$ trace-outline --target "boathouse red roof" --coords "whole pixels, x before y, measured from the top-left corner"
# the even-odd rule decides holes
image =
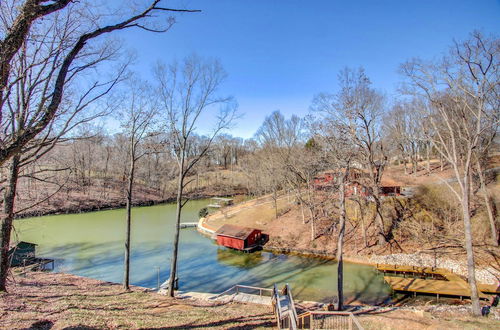
[[[250,251],[258,246],[258,242],[261,240],[262,236],[261,230],[233,225],[225,224],[214,233],[217,235],[217,244],[223,246],[244,251]]]
[[[229,224],[225,224],[219,228],[216,232],[215,234],[244,240],[248,238],[255,230],[256,229],[246,227],[242,227],[234,225]]]

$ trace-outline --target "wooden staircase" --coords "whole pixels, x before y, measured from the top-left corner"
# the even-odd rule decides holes
[[[277,323],[279,329],[297,329],[297,322],[298,318],[291,290],[287,283],[280,292],[275,284],[273,288],[273,292],[272,301],[274,312],[276,317]]]
[[[298,316],[290,287],[287,283],[280,292],[275,283],[273,290],[272,302],[275,315],[277,322],[278,329],[350,329],[364,330],[362,326],[353,314],[349,312],[323,311],[308,311],[299,315]]]

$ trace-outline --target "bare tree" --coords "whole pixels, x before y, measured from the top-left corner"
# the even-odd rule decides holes
[[[412,164],[412,174],[416,177],[418,169],[419,152],[424,144],[424,123],[423,118],[420,117],[421,112],[416,100],[409,102],[400,102],[395,105],[388,114],[385,126],[390,140],[397,144],[397,147],[400,152],[403,161],[405,175],[407,172],[407,156]]]
[[[0,252],[0,291],[6,290],[6,280],[9,267],[8,254],[13,216],[18,167],[25,159],[37,159],[44,155],[44,148],[53,145],[79,122],[78,114],[110,91],[119,80],[124,70],[122,66],[118,71],[118,75],[107,81],[96,80],[77,97],[71,93],[82,88],[83,83],[78,84],[78,79],[99,64],[113,59],[117,48],[105,43],[92,49],[91,41],[101,36],[116,31],[135,27],[149,31],[160,32],[167,31],[174,21],[169,19],[163,24],[151,26],[146,25],[153,13],[162,13],[176,11],[188,11],[167,8],[160,5],[160,0],[151,1],[148,7],[113,24],[100,26],[99,16],[84,20],[85,14],[81,12],[90,4],[62,0],[58,1],[33,0],[13,1],[0,3],[1,27],[0,58],[0,166],[12,159],[10,180],[4,200],[4,214],[1,221]],[[22,90],[28,102],[17,97],[15,90]],[[34,21],[39,23],[33,29]],[[76,87],[72,92],[71,86]]]
[[[353,127],[354,123],[351,117],[344,115],[350,110],[351,102],[341,92],[337,95],[328,97],[329,101],[328,107],[322,102],[327,101],[322,97],[316,99],[313,108],[319,117],[314,124],[314,128],[318,142],[326,155],[324,159],[330,169],[334,169],[337,173],[336,186],[334,192],[334,196],[338,201],[339,214],[336,256],[337,262],[337,270],[338,280],[337,284],[338,298],[338,309],[342,311],[344,298],[343,289],[343,252],[346,222],[347,221],[346,202],[346,185],[348,185],[351,177],[350,173],[352,164],[360,157],[358,148],[355,149],[357,136],[353,132]]]
[[[348,123],[351,140],[358,153],[360,162],[368,172],[370,184],[375,205],[375,216],[378,226],[378,244],[383,245],[388,240],[381,210],[381,202],[379,189],[381,180],[387,161],[382,142],[381,123],[385,110],[384,97],[372,87],[369,79],[362,68],[355,70],[347,68],[339,72],[340,91],[336,94],[322,93],[315,97],[312,108],[317,111],[322,112],[334,118],[341,118]]]
[[[52,92],[38,106],[36,113],[28,123],[24,130],[2,136],[0,146],[0,165],[4,163],[11,157],[20,152],[23,147],[49,126],[56,115],[63,99],[65,89],[70,81],[82,74],[85,70],[94,67],[111,55],[105,50],[96,52],[89,61],[80,61],[80,56],[83,50],[88,48],[88,43],[92,40],[115,31],[133,28],[138,28],[153,32],[166,32],[174,22],[171,18],[162,26],[147,26],[147,20],[151,18],[153,13],[176,12],[192,12],[192,10],[172,9],[161,6],[161,0],[153,0],[147,8],[124,19],[114,24],[99,26],[99,22],[92,21],[87,24],[80,20],[78,26],[70,25],[70,32],[63,29],[62,34],[58,36],[59,42],[55,44],[55,49],[51,50],[49,60],[42,64],[51,68],[49,79],[51,83],[46,88]],[[9,123],[9,119],[4,118],[4,105],[12,82],[16,82],[19,76],[12,76],[11,68],[23,45],[29,45],[35,49],[40,48],[44,43],[43,36],[61,32],[58,28],[51,26],[50,21],[56,22],[58,17],[51,14],[61,11],[71,3],[75,6],[80,5],[76,2],[68,0],[55,1],[47,5],[45,0],[27,0],[17,9],[18,1],[13,0],[14,4],[0,8],[4,10],[10,9],[9,13],[2,12],[2,22],[10,22],[4,27],[2,38],[0,42],[0,61],[2,68],[0,75],[0,108],[1,112],[0,127],[6,127]],[[42,40],[31,39],[27,42],[33,22],[42,17],[48,17],[48,29],[42,35]],[[70,17],[79,11],[71,10],[63,14]],[[85,32],[81,30],[87,28]]]
[[[435,63],[422,61],[417,59],[406,63],[402,66],[403,73],[409,80],[408,91],[426,100],[427,110],[430,122],[434,129],[435,135],[432,139],[433,145],[446,161],[451,165],[457,185],[445,182],[461,204],[464,225],[465,247],[467,254],[468,280],[471,292],[473,315],[479,316],[481,312],[476,281],[472,233],[470,201],[471,187],[471,173],[474,160],[474,153],[478,148],[485,133],[498,125],[499,111],[498,107],[500,42],[498,38],[488,38],[475,31],[469,40],[461,43],[456,42],[448,56]]]
[[[274,111],[272,114],[266,117],[263,123],[256,132],[255,136],[260,145],[263,158],[259,167],[265,174],[266,182],[271,189],[275,212],[275,218],[278,218],[278,193],[283,187],[283,182],[286,175],[287,169],[291,163],[292,155],[292,150],[297,148],[297,145],[301,138],[301,120],[296,116],[292,116],[291,120],[286,120],[284,116],[278,111]]]
[[[225,78],[226,74],[219,62],[205,60],[193,55],[184,59],[181,65],[174,63],[168,66],[160,64],[156,67],[156,75],[159,85],[159,92],[161,96],[166,119],[166,126],[171,136],[172,152],[177,160],[178,169],[176,195],[176,216],[172,257],[168,290],[170,296],[174,297],[174,286],[176,279],[181,213],[188,199],[184,199],[184,190],[189,183],[186,179],[193,169],[207,153],[215,137],[224,129],[228,128],[234,119],[236,111],[236,105],[232,97],[221,97],[217,96],[218,89]],[[194,143],[196,138],[195,132],[203,114],[207,113],[219,106],[219,111],[215,118],[214,128],[203,145]]]
[[[477,174],[487,213],[490,226],[491,239],[492,245],[499,246],[500,242],[499,231],[498,233],[495,208],[494,203],[486,185],[487,183],[485,173],[489,150],[498,130],[498,118],[497,120],[497,124],[493,124],[491,130],[486,130],[481,142],[479,144],[474,153],[474,165],[473,169]]]
[[[288,189],[294,192],[295,198],[300,204],[301,210],[303,217],[303,223],[305,223],[304,205],[309,210],[309,222],[311,229],[311,242],[316,238],[315,219],[315,213],[316,205],[314,183],[313,185],[314,176],[323,168],[320,164],[320,158],[312,142],[308,147],[305,141],[305,121],[296,116],[287,119],[278,111],[274,111],[271,115],[266,118],[261,126],[256,133],[256,137],[260,143],[262,152],[266,155],[265,162],[261,163],[260,167],[264,169],[268,176],[273,188],[272,194],[277,218],[277,203],[276,191],[279,189]]]
[[[319,140],[323,149],[329,155],[325,158],[329,164],[330,168],[336,169],[338,176],[336,183],[335,197],[338,201],[339,209],[339,215],[336,252],[338,283],[337,281],[338,303],[338,309],[342,311],[344,298],[343,289],[343,251],[346,223],[347,219],[346,204],[346,186],[349,182],[351,167],[356,155],[356,150],[352,148],[353,143],[351,139],[350,126],[339,117],[333,120],[324,118],[318,126],[321,132]]]
[[[133,192],[135,175],[137,163],[148,151],[145,145],[145,141],[154,128],[154,120],[157,113],[157,108],[151,103],[152,98],[148,96],[148,92],[152,89],[145,84],[134,80],[130,88],[130,97],[126,100],[128,104],[124,105],[125,110],[121,112],[122,125],[125,133],[128,138],[128,163],[129,163],[126,194],[126,231],[125,244],[124,267],[124,275],[123,286],[125,290],[129,290],[130,258],[131,226],[131,212],[133,201]]]

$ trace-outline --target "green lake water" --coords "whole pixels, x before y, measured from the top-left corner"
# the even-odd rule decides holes
[[[181,239],[179,259],[179,285],[181,291],[221,292],[236,284],[270,287],[275,283],[281,284],[290,283],[295,297],[305,300],[330,301],[336,294],[336,262],[325,259],[278,254],[262,251],[248,254],[218,246],[209,238],[198,233],[195,228],[181,229]],[[19,220],[15,220],[15,230],[13,240],[37,243],[37,256],[55,259],[55,271],[69,273],[114,282],[121,282],[123,275],[124,241],[125,231],[125,209],[119,209],[81,214],[49,216]],[[131,255],[131,284],[152,288],[157,286],[158,267],[160,275],[160,283],[164,282],[169,276],[174,223],[175,204],[133,208]],[[382,277],[373,267],[349,263],[344,263],[344,291],[348,300],[355,299],[365,303],[380,303],[388,299],[390,292]],[[198,211],[207,204],[207,200],[189,201],[183,210],[183,222],[194,222],[198,220]]]

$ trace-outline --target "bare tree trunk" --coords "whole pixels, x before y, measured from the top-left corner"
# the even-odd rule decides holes
[[[413,163],[412,168],[413,166],[412,173],[413,171],[413,176],[417,176],[418,166],[418,162],[416,152],[415,152],[413,156],[412,163]]]
[[[363,240],[364,245],[365,249],[368,245],[365,225],[364,218],[364,212],[360,201],[357,201],[359,208],[359,214],[361,221],[361,225]],[[356,210],[356,218],[357,216],[357,208]]]
[[[311,188],[309,184],[308,191],[308,195],[309,203],[308,207],[310,215],[311,231],[311,240],[312,242],[315,238],[315,232],[314,213],[315,215],[314,204],[311,189]]]
[[[272,196],[274,205],[275,213],[275,219],[279,218],[278,217],[278,209],[277,200],[278,196],[277,198],[277,193],[276,189],[273,189],[273,194]]]
[[[491,204],[491,200],[485,183],[484,176],[481,165],[479,160],[476,161],[481,188],[487,211],[490,224],[491,236],[493,245],[498,246],[499,242],[498,232],[496,226],[496,221],[495,217],[493,213],[493,208]]]
[[[462,202],[461,200],[462,208],[464,225],[465,243],[465,247],[467,254],[467,260],[468,280],[471,292],[472,307],[472,311],[473,315],[477,316],[481,315],[479,299],[476,281],[475,267],[472,234],[471,222],[470,215],[470,204],[469,199],[470,185],[468,172],[467,169],[463,179],[464,181],[464,188],[462,192]]]
[[[427,144],[426,149],[426,159],[427,173],[430,174],[430,146],[431,145]]]
[[[301,209],[302,221],[303,224],[307,223],[305,221],[305,219],[304,205],[302,204],[305,204],[301,201],[299,202],[301,203],[300,205]]]
[[[378,225],[379,229],[378,238],[378,245],[383,245],[387,242],[385,234],[385,230],[384,226],[383,217],[381,213],[381,205],[380,198],[378,190],[378,187],[375,187],[373,194],[373,195],[375,202],[375,220]]]
[[[343,299],[344,301],[343,292],[343,246],[345,229],[346,217],[345,192],[345,187],[344,183],[349,173],[348,174],[349,169],[347,167],[345,174],[341,176],[341,180],[339,189],[340,209],[340,217],[338,237],[337,248],[337,270],[338,280],[337,284],[338,296],[338,310],[343,310]]]
[[[133,188],[135,167],[135,160],[132,154],[130,162],[130,166],[128,178],[127,200],[126,203],[126,230],[125,251],[124,264],[125,262],[124,273],[124,279],[123,288],[128,291],[129,290],[130,260],[131,223],[131,213],[133,192]]]
[[[8,255],[12,226],[14,215],[14,207],[19,169],[20,156],[18,155],[13,156],[11,161],[9,183],[4,196],[4,213],[1,220],[0,253],[0,291],[6,291],[6,283],[10,265]]]
[[[311,224],[311,241],[314,241],[315,237],[315,229],[314,218],[312,215],[310,220]]]
[[[178,248],[179,243],[180,227],[181,216],[182,206],[182,202],[184,179],[185,172],[184,174],[185,151],[182,149],[179,170],[176,202],[177,205],[176,210],[176,220],[175,227],[174,242],[172,256],[170,276],[168,284],[168,293],[170,297],[174,297],[175,293],[174,293],[177,270]]]

